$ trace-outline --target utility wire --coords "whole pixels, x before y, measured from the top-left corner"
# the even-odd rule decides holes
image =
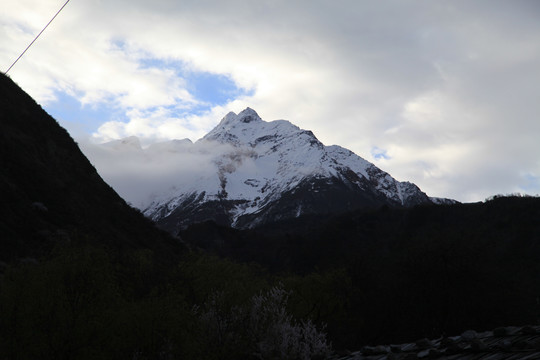
[[[63,9],[69,2],[71,0],[67,0],[64,4],[56,13],[53,17],[45,26],[40,32],[26,48],[19,56],[11,65],[7,70],[5,73],[6,75],[11,69],[25,53],[33,44],[45,30],[52,22]]]

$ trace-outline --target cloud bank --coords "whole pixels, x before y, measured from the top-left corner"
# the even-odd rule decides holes
[[[339,144],[363,156],[398,179],[413,181],[430,195],[450,197],[463,201],[479,201],[492,194],[515,192],[540,193],[540,103],[537,99],[540,89],[540,6],[537,1],[451,1],[391,0],[380,2],[356,0],[330,1],[190,1],[94,0],[71,3],[9,75],[47,108],[58,106],[55,100],[65,93],[80,102],[80,112],[105,106],[108,112],[92,123],[90,137],[100,142],[137,134],[144,142],[177,138],[199,139],[229,111],[237,112],[250,105],[266,120],[285,119],[313,132],[325,145]],[[61,4],[54,1],[21,0],[5,3],[0,19],[0,61],[6,68]],[[230,95],[215,101],[201,98],[192,86],[198,73],[224,77],[234,84]],[[71,119],[59,119],[64,125]]]
[[[216,176],[215,160],[221,154],[234,151],[232,146],[226,144],[203,142],[192,143],[189,139],[167,141],[153,144],[143,148],[138,137],[130,137],[101,144],[84,141],[78,144],[103,178],[108,183],[125,199],[137,208],[143,209],[150,205],[151,201],[162,196],[168,196],[171,190],[177,187],[181,189],[189,189],[190,185],[207,178]]]

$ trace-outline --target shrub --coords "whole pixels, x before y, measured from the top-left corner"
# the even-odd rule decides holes
[[[227,307],[222,292],[214,292],[201,307],[195,309],[200,322],[202,336],[205,338],[213,355],[220,354],[230,356],[253,356],[260,359],[321,359],[329,357],[332,353],[331,346],[326,340],[326,334],[315,326],[311,320],[296,321],[287,311],[287,305],[289,293],[280,285],[253,296],[243,307],[235,306]]]

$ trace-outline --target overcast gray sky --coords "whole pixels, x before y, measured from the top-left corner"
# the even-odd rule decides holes
[[[287,119],[302,128],[312,130],[325,145],[339,144],[353,151],[399,179],[413,182],[430,195],[449,197],[462,201],[479,201],[493,194],[516,192],[540,194],[540,1],[385,0],[377,1],[349,0],[258,0],[254,1],[202,0],[73,0],[14,68],[8,74],[78,139],[88,138],[100,142],[133,135],[143,138],[143,143],[174,138],[197,140],[217,124],[228,111],[238,112],[248,106],[254,108],[264,120]],[[0,12],[0,66],[4,72],[65,1],[61,0],[4,0]]]

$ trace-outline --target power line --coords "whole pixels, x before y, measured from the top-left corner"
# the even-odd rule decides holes
[[[7,74],[11,69],[25,53],[33,44],[45,30],[52,22],[63,9],[69,2],[71,0],[67,0],[64,4],[56,13],[40,32],[26,48],[19,56],[11,65],[4,74]]]

